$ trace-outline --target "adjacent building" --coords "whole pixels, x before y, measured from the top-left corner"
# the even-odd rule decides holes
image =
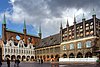
[[[84,16],[83,14],[82,22],[76,22],[76,18],[74,16],[74,21],[72,26],[69,26],[68,18],[67,21],[66,28],[63,28],[61,23],[60,30],[59,34],[56,34],[42,39],[38,46],[37,46],[35,50],[36,52],[36,57],[37,59],[41,58],[45,60],[43,61],[48,61],[49,59],[49,61],[53,60],[56,61],[60,58],[82,58],[95,57],[98,55],[95,52],[99,50],[100,50],[100,18],[99,20],[96,16],[96,14],[93,14],[91,19],[89,19],[87,20]]]
[[[40,39],[41,39],[41,33],[39,33],[40,36],[35,36],[27,33],[26,23],[24,19],[24,25],[23,32],[18,32],[11,30],[7,28],[6,27],[6,19],[4,14],[4,19],[2,25],[2,37],[0,41],[0,57],[2,60],[6,60],[8,58],[12,60],[16,60],[14,59],[18,58],[23,61],[24,60],[34,60],[35,58],[35,50],[34,49],[37,43],[39,43]]]

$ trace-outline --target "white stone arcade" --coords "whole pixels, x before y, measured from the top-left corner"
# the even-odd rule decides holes
[[[22,61],[33,61],[35,58],[35,51],[33,45],[32,43],[31,45],[31,43],[26,46],[24,45],[24,41],[23,40],[19,40],[19,41],[20,42],[16,43],[12,40],[8,41],[7,42],[7,43],[3,45],[3,51],[4,49],[3,54],[4,52],[3,56],[4,54],[3,60],[6,60],[8,58],[13,61],[14,60],[18,58],[19,59]]]

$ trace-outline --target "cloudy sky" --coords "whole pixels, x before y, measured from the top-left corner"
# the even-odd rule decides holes
[[[23,21],[25,17],[25,19],[27,24],[28,32],[29,33],[36,35],[37,35],[39,26],[41,25],[43,38],[54,34],[58,33],[60,29],[59,29],[61,21],[63,23],[63,27],[66,27],[66,22],[68,18],[69,24],[69,25],[73,25],[73,20],[74,14],[77,20],[77,22],[81,22],[82,16],[84,12],[86,19],[92,18],[93,10],[94,7],[95,13],[96,13],[98,18],[100,18],[100,7],[99,9],[100,4],[100,0],[0,0],[0,22],[1,22],[2,22],[3,18],[3,14],[5,13],[6,15],[8,27],[9,28],[19,31],[22,31],[23,25]],[[0,24],[0,28],[1,27],[1,23]],[[1,35],[1,30],[0,33]]]

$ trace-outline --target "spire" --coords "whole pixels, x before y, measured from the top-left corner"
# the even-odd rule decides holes
[[[67,28],[69,26],[68,19],[67,20]]]
[[[6,18],[4,13],[4,19],[2,24],[6,24]]]
[[[39,33],[41,33],[41,24],[39,27]]]
[[[95,10],[93,7],[93,15],[96,15]]]
[[[82,19],[85,19],[84,12],[83,15]]]
[[[74,23],[76,23],[76,18],[74,14]]]
[[[42,37],[41,29],[41,25],[40,23],[39,29],[39,33],[38,34],[41,39]]]
[[[24,18],[24,29],[26,29],[26,22]]]
[[[60,29],[62,29],[62,21],[60,24]]]

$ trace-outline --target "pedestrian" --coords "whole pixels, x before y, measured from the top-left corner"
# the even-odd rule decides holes
[[[14,67],[19,67],[20,60],[18,59],[16,60],[15,61]]]
[[[17,61],[17,67],[19,67],[20,60],[18,58]]]
[[[39,62],[40,64],[40,60],[39,58]]]
[[[7,57],[7,63],[8,67],[10,67],[10,61]]]
[[[43,63],[43,59],[41,59],[41,65]]]
[[[0,67],[2,66],[2,63],[0,59]]]
[[[14,67],[18,66],[17,65],[17,60],[15,58],[15,62]]]

